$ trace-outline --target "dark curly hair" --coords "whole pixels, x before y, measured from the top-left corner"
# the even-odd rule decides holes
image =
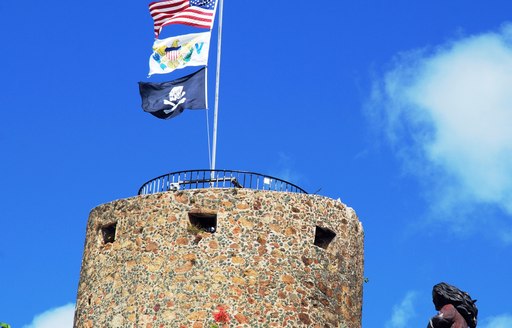
[[[468,293],[462,291],[456,287],[443,282],[435,285],[433,288],[432,294],[435,307],[438,311],[444,306],[448,304],[453,305],[462,316],[463,316],[470,328],[476,328],[477,324],[478,309],[475,304],[476,300],[473,300]]]

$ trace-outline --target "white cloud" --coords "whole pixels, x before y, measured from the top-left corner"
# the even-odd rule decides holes
[[[386,328],[399,328],[410,327],[409,322],[415,315],[415,311],[414,302],[417,296],[417,292],[411,291],[406,294],[406,295],[400,304],[395,305],[393,308],[393,312],[391,318],[385,325]]]
[[[370,108],[375,118],[384,123],[383,128],[409,172],[413,172],[427,186],[433,201],[433,210],[447,217],[457,213],[459,218],[470,213],[478,207],[490,206],[512,215],[512,123],[512,25],[507,24],[498,32],[467,37],[450,42],[433,50],[424,49],[402,54],[395,59],[393,66],[380,81],[376,82]],[[503,233],[502,240],[512,242],[512,230]]]
[[[302,175],[292,168],[296,166],[295,164],[295,160],[290,157],[290,156],[283,152],[279,152],[277,158],[277,162],[271,174],[275,177],[297,185],[303,180]]]
[[[480,324],[479,323],[479,327],[486,328],[508,328],[512,327],[512,315],[508,314],[503,315],[487,318]]]
[[[75,305],[70,303],[64,306],[48,310],[42,314],[36,315],[31,324],[25,326],[22,328],[72,328],[73,324]]]

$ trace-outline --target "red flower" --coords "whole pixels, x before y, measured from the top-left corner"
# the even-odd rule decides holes
[[[214,312],[213,317],[214,315],[214,320],[219,323],[228,323],[230,320],[229,316],[224,307],[220,306],[217,307],[217,312]]]

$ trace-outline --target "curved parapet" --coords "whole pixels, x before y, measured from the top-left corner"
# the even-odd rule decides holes
[[[295,327],[300,326],[361,328],[361,318],[363,274],[363,229],[354,211],[338,201],[316,195],[243,189],[220,189],[210,188],[151,194],[112,202],[93,209],[89,218],[79,286],[74,327],[210,327],[220,316],[214,316],[220,305],[229,316],[232,326],[243,327]]]

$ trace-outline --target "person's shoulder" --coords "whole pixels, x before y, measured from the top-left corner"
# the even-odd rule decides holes
[[[445,304],[439,311],[437,317],[443,318],[445,320],[452,320],[457,316],[458,312],[456,308],[451,304]]]

